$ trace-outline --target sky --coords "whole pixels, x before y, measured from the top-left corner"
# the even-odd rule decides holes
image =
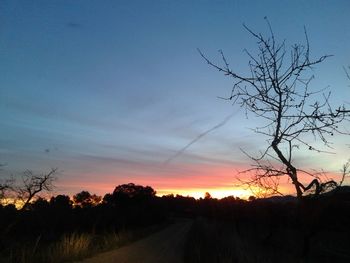
[[[264,17],[268,17],[277,38],[286,41],[287,46],[304,41],[304,26],[306,26],[311,47],[311,55],[316,57],[328,54],[334,55],[313,69],[314,78],[313,87],[330,87],[334,104],[350,103],[350,87],[342,66],[350,65],[350,36],[349,1],[166,1],[14,1],[0,0],[0,163],[7,164],[0,173],[3,178],[12,175],[19,178],[26,169],[42,174],[53,168],[58,168],[55,192],[72,194],[85,190],[99,194],[111,193],[117,185],[130,182],[151,186],[160,194],[176,193],[198,197],[209,191],[213,196],[236,195],[250,195],[243,188],[236,188],[238,171],[249,168],[251,163],[240,149],[253,154],[266,147],[265,139],[251,131],[260,121],[251,117],[247,119],[243,111],[230,102],[217,98],[229,96],[233,81],[207,65],[196,50],[200,48],[212,61],[219,62],[218,50],[224,50],[232,68],[241,73],[247,72],[248,59],[243,50],[256,51],[256,42],[243,27],[243,22],[257,32],[268,33]],[[349,137],[338,137],[334,141],[335,155],[312,154],[302,149],[296,154],[296,162],[309,168],[322,168],[335,174],[350,156],[348,144]],[[180,150],[198,137],[198,140],[183,151]],[[200,135],[210,130],[204,137]],[[285,185],[286,192],[291,190]]]

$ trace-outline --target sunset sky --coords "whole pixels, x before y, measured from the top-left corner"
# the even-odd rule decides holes
[[[232,85],[231,80],[208,66],[195,49],[199,48],[214,61],[219,61],[218,49],[225,51],[232,68],[241,73],[247,72],[247,57],[242,49],[256,51],[256,41],[243,29],[242,22],[256,31],[266,33],[267,29],[264,17],[268,17],[277,38],[286,41],[287,47],[304,41],[303,26],[307,28],[313,58],[328,54],[335,55],[313,69],[316,78],[311,86],[315,88],[331,87],[334,104],[350,103],[350,84],[342,67],[350,65],[350,1],[173,1],[12,1],[2,0],[0,4],[0,163],[6,164],[1,174],[3,178],[11,175],[20,176],[26,168],[40,173],[55,167],[59,169],[56,192],[71,194],[84,190],[99,194],[112,192],[116,185],[130,182],[152,186],[159,194],[176,193],[200,197],[207,191],[218,197],[225,195],[247,195],[246,191],[234,187],[236,172],[249,167],[250,162],[239,148],[253,154],[266,147],[265,139],[250,131],[260,122],[254,118],[247,119],[243,111],[217,96],[229,96]],[[350,156],[349,137],[337,137],[334,141],[335,155],[314,154],[301,148],[295,158],[298,165],[309,168],[322,168],[334,174]],[[204,136],[174,158],[177,152],[201,134],[222,122],[232,114],[227,123]]]

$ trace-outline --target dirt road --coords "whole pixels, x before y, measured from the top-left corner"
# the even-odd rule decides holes
[[[83,261],[80,263],[164,263],[182,263],[185,238],[188,231],[192,223],[192,220],[180,220],[165,229],[143,239],[121,248],[96,255],[96,256]]]

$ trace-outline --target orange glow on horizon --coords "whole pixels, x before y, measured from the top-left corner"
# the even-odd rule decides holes
[[[211,193],[209,194],[213,197],[211,198],[217,198],[219,199],[230,196],[238,197],[242,199],[248,199],[249,196],[253,195],[251,191],[247,189],[231,188],[224,189],[216,188],[209,189],[203,188],[204,189],[194,188],[190,188],[188,189],[164,189],[157,191],[157,196],[161,196],[170,194],[194,197],[195,199],[204,198],[206,192]]]
[[[241,171],[247,169],[247,167],[241,166],[233,167],[230,165],[220,165],[222,166],[203,164],[190,165],[168,167],[160,166],[157,169],[150,171],[146,169],[136,170],[132,173],[126,174],[117,170],[102,174],[89,174],[86,178],[82,179],[80,174],[74,174],[70,176],[69,180],[60,180],[55,195],[62,192],[71,196],[84,190],[94,194],[103,196],[107,193],[112,193],[117,185],[132,183],[145,186],[150,186],[156,191],[158,196],[172,194],[176,195],[189,196],[196,198],[204,198],[206,191],[214,198],[221,198],[229,196],[239,197],[245,199],[260,191],[252,191],[244,187],[237,186],[238,182],[236,178],[238,174],[237,171]],[[286,195],[295,195],[295,190],[293,185],[286,176],[280,182],[280,191]],[[311,182],[312,178],[303,174],[299,174],[300,181],[306,185]],[[337,182],[340,177],[338,173],[329,173],[328,178],[334,178]],[[249,179],[249,174],[241,174],[240,177],[243,181]],[[177,171],[176,167],[180,167]]]
[[[22,208],[24,204],[25,203],[21,200],[14,198],[5,198],[0,200],[0,205],[6,206],[7,205],[13,205],[18,209]]]

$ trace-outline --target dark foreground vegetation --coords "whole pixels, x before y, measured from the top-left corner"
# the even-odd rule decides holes
[[[72,201],[67,195],[59,195],[48,200],[40,198],[33,202],[24,209],[17,210],[14,205],[0,206],[0,262],[37,263],[63,262],[81,259],[101,251],[117,247],[153,232],[168,223],[169,214],[167,198],[159,198],[155,196],[155,191],[150,187],[144,187],[131,184],[117,186],[112,194],[107,194],[102,198],[84,191],[74,196]],[[182,207],[190,207],[185,205]]]
[[[18,210],[12,205],[0,206],[0,262],[17,263],[42,263],[75,261],[102,251],[118,247],[151,233],[167,225],[175,217],[193,218],[194,222],[187,238],[185,250],[185,263],[228,262],[242,263],[259,262],[350,262],[350,225],[350,192],[347,187],[315,198],[306,198],[298,201],[292,197],[243,200],[233,197],[224,198],[220,200],[211,198],[208,193],[204,199],[196,200],[190,197],[168,195],[158,198],[151,187],[145,187],[132,184],[117,186],[113,194],[107,194],[102,198],[84,191],[71,198],[62,194],[47,200],[39,198],[24,209]]]
[[[260,200],[253,200],[249,202],[233,200],[204,200],[206,209],[206,215],[196,219],[188,236],[185,254],[185,263],[220,263],[229,262],[236,263],[313,262],[350,262],[350,224],[350,194],[347,188],[343,188],[343,193],[339,192],[322,196],[316,199],[309,198],[297,201],[292,198],[284,198]]]

